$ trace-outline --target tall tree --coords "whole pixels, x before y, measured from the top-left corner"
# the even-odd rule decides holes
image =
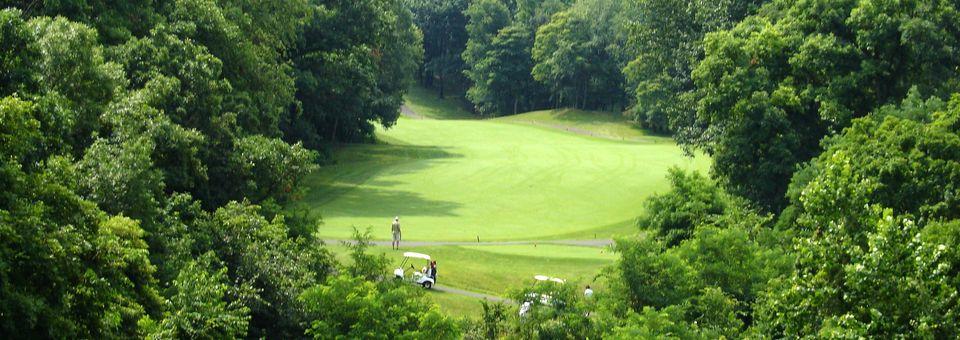
[[[851,120],[884,105],[902,100],[912,85],[922,92],[942,97],[959,89],[960,56],[950,51],[960,48],[960,13],[955,3],[918,1],[776,1],[731,29],[708,34],[704,41],[705,57],[691,74],[698,88],[697,119],[686,120],[679,129],[706,127],[695,140],[680,140],[708,151],[714,158],[713,171],[730,192],[745,197],[766,208],[776,211],[784,207],[787,184],[797,165],[820,153],[819,139],[849,126]]]
[[[444,97],[449,88],[460,85],[464,82],[462,72],[465,66],[461,55],[466,47],[467,39],[467,17],[465,13],[469,4],[469,0],[408,0],[407,3],[414,16],[414,22],[423,34],[423,46],[424,54],[423,63],[419,70],[419,80],[422,85],[436,89],[440,98]]]
[[[754,13],[765,0],[737,1],[732,0],[712,1],[670,0],[636,0],[636,16],[628,19],[629,43],[634,58],[623,70],[629,84],[629,88],[635,97],[631,112],[636,122],[644,127],[663,132],[672,130],[681,140],[696,140],[699,136],[696,131],[686,127],[678,129],[682,122],[695,114],[694,96],[690,93],[695,89],[690,73],[698,62],[703,59],[703,38],[707,33],[732,26],[748,15]]]
[[[590,0],[577,2],[570,8],[554,15],[549,22],[538,29],[532,53],[535,65],[531,73],[536,80],[546,85],[550,91],[556,106],[568,106],[585,109],[616,109],[623,104],[623,77],[620,70],[625,64],[624,54],[620,49],[624,42],[623,17],[629,14],[622,2],[609,0]]]
[[[399,116],[400,99],[406,90],[422,52],[419,45],[421,37],[413,25],[407,8],[399,5],[400,0],[324,1],[312,1],[308,17],[292,52],[293,61],[296,69],[297,103],[287,114],[284,125],[287,140],[304,141],[308,147],[320,147],[326,142],[345,141],[359,141],[371,138],[375,122],[389,127]]]
[[[772,337],[840,337],[889,338],[907,334],[927,338],[955,338],[960,332],[960,305],[956,298],[960,281],[960,257],[956,247],[960,236],[960,208],[957,183],[960,173],[960,97],[955,96],[948,105],[936,98],[925,101],[914,91],[901,106],[888,106],[855,121],[843,133],[829,141],[827,150],[812,162],[800,193],[792,203],[801,211],[793,226],[804,233],[795,242],[798,258],[794,274],[774,285],[758,308],[758,329]]]

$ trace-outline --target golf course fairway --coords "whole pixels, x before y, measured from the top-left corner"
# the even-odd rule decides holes
[[[303,196],[286,207],[291,210],[308,211],[323,218],[316,232],[341,261],[348,263],[347,250],[339,241],[351,239],[355,229],[368,230],[378,243],[369,251],[385,255],[394,267],[400,265],[403,250],[430,254],[439,264],[438,285],[461,290],[461,294],[436,288],[427,295],[452,314],[476,317],[480,309],[478,295],[506,297],[512,290],[531,284],[534,274],[565,278],[569,284],[603,286],[596,276],[618,258],[608,247],[587,247],[575,245],[604,245],[615,236],[637,233],[635,223],[646,197],[669,189],[665,174],[672,167],[705,172],[710,162],[705,156],[689,157],[669,138],[648,135],[616,114],[560,109],[485,120],[471,118],[453,101],[436,99],[430,92],[415,89],[408,95],[404,115],[393,128],[377,130],[378,143],[345,145],[334,150],[332,162],[311,174],[305,182]],[[392,217],[400,216],[404,242],[399,252],[389,248],[383,240],[389,240]],[[561,239],[569,244],[550,244]]]
[[[334,153],[335,164],[321,168],[306,179],[307,193],[291,207],[308,209],[322,216],[324,224],[316,231],[321,238],[346,239],[351,237],[354,227],[361,229],[371,228],[375,239],[388,239],[393,216],[400,216],[405,240],[438,241],[484,241],[598,237],[604,239],[631,229],[632,222],[642,210],[640,204],[646,196],[668,189],[665,176],[669,167],[701,170],[707,167],[706,157],[688,158],[669,138],[649,137],[642,141],[619,141],[587,136],[547,127],[494,120],[446,120],[401,118],[394,127],[377,132],[384,145],[347,145]]]

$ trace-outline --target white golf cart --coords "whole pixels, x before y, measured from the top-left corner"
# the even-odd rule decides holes
[[[413,252],[406,252],[403,254],[404,258],[399,267],[394,270],[394,274],[396,278],[420,285],[425,288],[428,289],[432,288],[436,280],[428,275],[431,257],[429,255]],[[404,267],[408,261],[414,261],[411,259],[422,259],[427,261],[427,265],[424,267],[427,272],[422,272],[416,269],[412,263],[410,265],[411,276],[407,276]]]
[[[552,306],[552,298],[550,295],[531,292],[526,295],[526,299],[521,305],[519,309],[519,315],[522,317],[526,315],[532,308],[535,302],[539,302],[540,305],[548,306]],[[551,282],[554,283],[561,284],[565,283],[565,280],[559,278],[544,276],[546,275],[534,275],[535,280],[534,285]]]

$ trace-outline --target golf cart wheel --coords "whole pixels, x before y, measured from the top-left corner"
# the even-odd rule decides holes
[[[423,282],[422,285],[425,289],[431,289],[433,284],[431,282],[427,281],[425,282]]]

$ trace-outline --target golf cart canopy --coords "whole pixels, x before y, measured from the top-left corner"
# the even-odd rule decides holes
[[[429,255],[413,252],[405,252],[402,256],[409,258],[418,258],[428,260],[432,259]]]
[[[534,279],[541,282],[546,281],[552,281],[558,283],[563,283],[566,281],[564,280],[559,278],[544,276],[546,275],[536,275],[535,274]]]

